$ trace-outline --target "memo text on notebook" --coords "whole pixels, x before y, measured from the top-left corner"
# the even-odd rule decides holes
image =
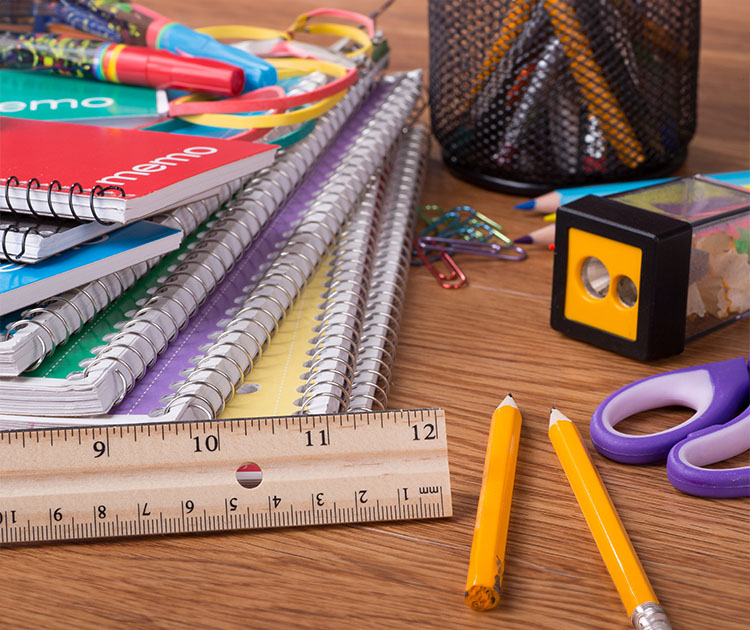
[[[184,136],[160,132],[87,126],[65,123],[0,117],[0,211],[119,223],[127,223],[206,196],[207,192],[229,181],[269,166],[273,160],[276,146],[266,144]]]

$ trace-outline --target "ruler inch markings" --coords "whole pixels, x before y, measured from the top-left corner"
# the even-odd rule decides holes
[[[194,532],[351,523],[445,516],[452,514],[444,412],[430,409],[275,417],[31,429],[0,433],[0,545],[21,543]],[[260,468],[260,481],[254,486],[238,483],[237,468],[252,461]],[[92,440],[105,442],[107,458],[91,446]],[[418,440],[412,427],[421,424]],[[434,432],[422,427],[431,422]]]

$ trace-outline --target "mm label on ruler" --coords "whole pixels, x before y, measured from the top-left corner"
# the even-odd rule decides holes
[[[0,432],[0,544],[95,538],[444,517],[452,514],[444,412],[440,408],[381,412],[189,422],[174,422]]]

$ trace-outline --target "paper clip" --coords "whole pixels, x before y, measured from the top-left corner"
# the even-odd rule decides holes
[[[479,255],[505,260],[516,261],[523,261],[527,256],[526,252],[520,247],[513,245],[503,245],[480,241],[471,241],[441,237],[424,236],[417,239],[417,243],[423,250],[445,252],[449,254],[463,253]]]
[[[502,226],[488,217],[481,213],[475,211],[476,219],[490,226],[491,231],[494,236],[509,245],[512,243],[511,239],[505,235],[502,231]]]
[[[418,216],[423,220],[426,225],[428,225],[445,214],[445,210],[439,206],[434,204],[429,204],[418,207]],[[426,212],[436,212],[437,214],[431,218],[427,216]]]
[[[440,253],[440,258],[447,268],[449,273],[446,274],[439,271],[427,256],[423,248],[416,238],[413,244],[414,250],[421,261],[425,265],[441,287],[447,289],[455,289],[463,287],[467,282],[467,278],[460,268],[455,262],[448,252],[444,251]]]

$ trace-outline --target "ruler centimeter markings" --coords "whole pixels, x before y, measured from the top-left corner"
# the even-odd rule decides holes
[[[111,537],[446,517],[452,514],[444,411],[432,408],[379,412],[187,422],[172,422],[6,431],[0,433],[0,544],[9,544]]]

